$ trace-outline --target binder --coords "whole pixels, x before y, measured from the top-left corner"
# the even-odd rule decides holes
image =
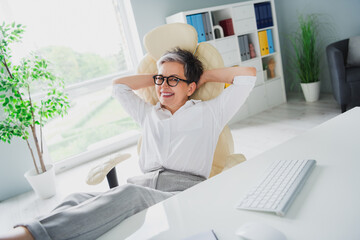
[[[212,30],[212,26],[210,20],[210,16],[208,12],[206,12],[205,15],[206,22],[207,24],[207,28],[209,29],[207,29],[209,37],[209,40],[213,40],[214,39],[214,35]]]
[[[265,4],[267,3],[261,3],[259,7],[260,7],[260,14],[261,28],[263,28],[267,27],[266,11],[266,6]]]
[[[192,25],[193,26],[192,22],[191,15],[187,15],[186,18],[187,24]]]
[[[248,35],[244,35],[244,39],[245,53],[245,59],[248,60],[251,58],[250,55],[249,43],[248,39]]]
[[[191,25],[194,27],[197,32],[198,32],[197,27],[196,20],[194,15],[189,15],[190,19],[189,17]]]
[[[257,4],[254,5],[255,9],[255,15],[256,19],[257,29],[260,29],[261,28],[260,21],[260,20],[259,5]]]
[[[209,39],[208,24],[206,20],[206,18],[205,13],[203,13],[201,14],[204,28],[206,41],[210,40]]]
[[[260,48],[261,57],[262,56],[269,54],[268,44],[267,37],[267,33],[264,29],[264,31],[259,31],[258,33]]]
[[[269,26],[269,22],[268,11],[267,9],[268,3],[263,3],[262,7],[263,19],[263,23],[264,23],[263,27],[265,28]]]
[[[272,11],[270,2],[269,2],[266,7],[267,7],[267,11],[268,23],[268,27],[273,26],[273,24]]]
[[[272,34],[272,30],[271,29],[267,29],[269,30],[266,30],[267,34],[267,39],[268,43],[269,53],[270,54],[275,52],[274,47]]]
[[[195,17],[197,26],[198,38],[198,42],[202,42],[206,41],[205,32],[203,23],[202,16],[201,14],[195,14]]]
[[[246,51],[244,41],[244,36],[238,36],[238,40],[239,46],[240,51],[241,61],[245,61],[246,59]]]

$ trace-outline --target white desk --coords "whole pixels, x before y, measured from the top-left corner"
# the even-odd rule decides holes
[[[180,239],[205,230],[213,229],[219,239],[237,239],[235,232],[237,228],[246,222],[251,221],[263,222],[276,228],[283,232],[289,240],[296,239],[314,239],[318,240],[343,239],[360,239],[360,142],[360,108],[355,108],[269,151],[245,162],[225,172],[129,218],[107,233],[99,239]],[[247,211],[235,209],[236,204],[257,181],[272,162],[277,159],[303,159],[306,158],[317,159],[317,165],[300,193],[293,203],[285,217],[280,217],[273,214]]]

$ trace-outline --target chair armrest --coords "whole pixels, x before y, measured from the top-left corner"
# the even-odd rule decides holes
[[[131,154],[125,153],[127,154],[121,154],[111,158],[103,163],[100,164],[96,166],[90,170],[87,176],[86,183],[90,185],[94,185],[98,184],[103,181],[106,176],[116,165],[125,160],[131,157]]]
[[[346,81],[346,69],[347,47],[348,42],[344,41],[340,41],[329,45],[326,49],[327,57],[332,84],[333,89],[333,93],[337,101],[341,104],[347,104],[349,96],[351,96],[350,89]]]
[[[232,154],[228,156],[226,160],[225,166],[223,170],[224,171],[233,167],[242,162],[246,161],[246,157],[242,154]]]

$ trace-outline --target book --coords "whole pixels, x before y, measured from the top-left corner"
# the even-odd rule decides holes
[[[270,29],[268,29],[266,30],[267,34],[267,39],[268,43],[269,53],[273,53],[275,52],[273,42],[272,30]]]
[[[258,34],[259,39],[260,49],[261,56],[268,55],[269,53],[268,43],[267,38],[267,33],[264,29],[264,31],[259,31]]]
[[[198,233],[188,237],[187,237],[182,240],[218,240],[218,239],[213,230],[209,230],[207,231]]]
[[[226,19],[219,21],[219,25],[223,28],[225,38],[227,36],[235,35],[234,34],[234,30],[232,20],[233,19],[230,18]]]

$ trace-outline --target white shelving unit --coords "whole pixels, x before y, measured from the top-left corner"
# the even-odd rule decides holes
[[[180,12],[166,18],[166,23],[172,23],[176,22],[187,23],[187,16],[198,14],[209,13],[211,30],[214,34],[214,26],[219,25],[219,22],[226,19],[232,19],[234,35],[222,37],[218,34],[213,40],[205,41],[216,47],[222,56],[224,61],[224,65],[228,67],[233,66],[251,66],[257,68],[257,79],[256,86],[245,103],[231,122],[237,121],[286,102],[286,95],[284,83],[284,77],[281,59],[281,53],[279,41],[277,23],[274,2],[273,0],[267,1],[249,1],[195,10]],[[264,28],[258,28],[257,21],[257,15],[255,11],[255,4],[264,3],[270,4],[272,19],[272,26],[268,26]],[[273,41],[274,53],[261,55],[258,31],[271,29]],[[247,60],[241,60],[240,50],[238,36],[247,35],[248,41],[253,44],[255,51],[255,57]],[[266,68],[271,58],[275,63],[275,77],[270,78],[270,73]]]

